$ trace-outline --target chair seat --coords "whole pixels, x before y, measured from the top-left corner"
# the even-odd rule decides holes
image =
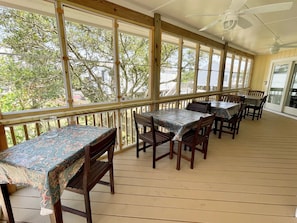
[[[201,144],[208,139],[206,138],[208,137],[203,136],[199,134],[200,135],[195,136],[195,131],[191,130],[193,131],[190,131],[184,135],[183,139],[182,139],[184,144],[188,146],[192,146],[194,145],[196,140],[198,141],[199,141],[199,144]],[[196,139],[195,141],[194,138]]]
[[[159,145],[164,143],[167,142],[172,139],[172,135],[171,133],[167,133],[161,132],[156,130],[155,133],[155,137],[156,141],[154,143],[153,136],[153,132],[150,131],[145,133],[139,134],[139,138],[149,143],[150,144],[154,144]]]

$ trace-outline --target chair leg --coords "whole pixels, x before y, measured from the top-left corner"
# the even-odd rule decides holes
[[[217,128],[218,120],[216,119],[215,118],[214,125],[213,133],[216,135]]]
[[[238,134],[239,133],[240,121],[238,121],[236,125],[236,134]]]
[[[218,138],[221,138],[223,125],[223,120],[220,120],[220,125],[219,134]]]
[[[170,144],[170,153],[169,158],[172,159],[173,157],[173,155],[174,143],[171,139]]]
[[[192,170],[194,166],[195,154],[195,149],[196,151],[195,147],[196,146],[190,148],[192,149],[191,153],[191,160],[190,167]]]
[[[85,192],[84,195],[86,213],[87,223],[92,223],[91,209],[90,200],[89,192]]]
[[[259,111],[258,109],[257,120],[259,120],[260,113],[260,109]]]
[[[235,137],[236,129],[236,123],[234,124],[232,124],[232,139],[236,138]]]
[[[156,146],[153,146],[153,168],[155,168],[156,164]]]
[[[139,140],[137,137],[136,142],[136,157],[139,158]]]
[[[207,154],[208,150],[207,152],[208,148],[208,140],[204,142],[203,141],[202,149],[203,147],[204,159],[208,158],[207,157]]]
[[[255,110],[256,112],[255,108],[253,111],[253,115],[252,120],[254,120],[255,114]]]

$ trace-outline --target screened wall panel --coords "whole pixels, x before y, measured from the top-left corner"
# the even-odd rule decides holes
[[[183,42],[182,49],[182,60],[181,79],[180,94],[189,94],[194,93],[194,82],[195,70],[196,50],[196,44],[192,42],[184,40]]]
[[[150,67],[150,52],[151,47],[149,38],[150,36],[150,30],[135,25],[129,24],[122,22],[118,22],[118,41],[120,72],[120,86],[121,100],[125,100],[142,99],[149,97],[149,93]]]
[[[66,6],[64,8],[65,24],[67,47],[68,54],[74,104],[77,105],[95,103],[110,102],[116,100],[114,67],[113,44],[112,20],[70,8]]]
[[[162,36],[161,57],[161,61],[160,82],[160,96],[170,96],[178,94],[177,90],[177,86],[178,66],[179,60],[178,56],[179,52],[179,39],[177,38],[163,33]]]
[[[48,11],[47,15],[40,14],[31,10],[9,8],[0,6],[0,30],[1,34],[0,41],[0,61],[1,65],[0,74],[0,96],[1,112],[10,112],[26,110],[52,108],[66,106],[63,71],[62,72],[61,58],[57,25],[55,15],[55,9],[53,4],[48,2],[43,2],[40,6]]]

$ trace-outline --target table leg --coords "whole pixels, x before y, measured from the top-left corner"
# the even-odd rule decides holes
[[[216,134],[218,121],[217,118],[216,118],[214,122],[214,124],[213,133]]]
[[[53,209],[54,207],[54,212],[50,217],[51,223],[63,223],[62,212],[61,201],[60,199],[54,204]]]
[[[177,164],[176,169],[179,170],[180,170],[181,156],[182,144],[179,140],[178,142],[178,146],[177,159]]]
[[[2,198],[4,202],[4,207],[2,207],[3,213],[6,218],[7,218],[9,223],[15,223],[13,214],[11,204],[9,197],[9,193],[8,191],[7,184],[1,184],[1,188]]]

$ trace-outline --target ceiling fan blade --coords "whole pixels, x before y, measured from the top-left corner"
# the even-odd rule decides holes
[[[281,44],[280,47],[283,48],[297,48],[297,43],[290,43],[286,44]]]
[[[175,1],[177,0],[168,0],[168,1],[151,10],[151,12],[153,12],[168,5],[169,4],[170,4]]]
[[[247,20],[247,19],[240,17],[238,19],[237,25],[242,28],[245,29],[246,29],[252,26],[252,23]]]
[[[219,18],[217,19],[204,27],[199,30],[199,31],[203,31],[208,29],[212,27],[221,21],[221,18]]]
[[[191,14],[185,15],[186,18],[196,16],[220,16],[220,14],[203,14],[197,13],[193,13]]]
[[[239,12],[239,14],[252,14],[265,13],[281,11],[288,10],[292,8],[293,2],[285,2],[283,3],[279,3],[264,5],[256,7],[255,7],[248,9],[244,9]]]
[[[297,48],[297,45],[293,46],[295,45],[290,45],[292,46],[281,46],[281,48]]]
[[[232,1],[229,7],[229,10],[236,11],[240,9],[246,2],[248,0],[232,0]]]

